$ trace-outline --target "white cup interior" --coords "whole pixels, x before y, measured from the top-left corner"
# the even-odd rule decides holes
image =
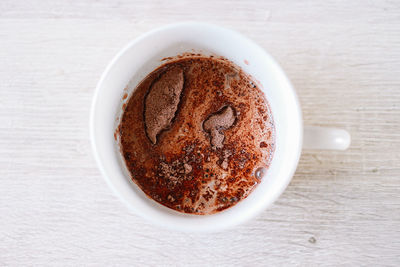
[[[216,231],[236,225],[256,215],[276,200],[286,187],[294,173],[299,159],[302,143],[302,123],[300,107],[295,92],[285,74],[276,62],[263,49],[247,38],[236,32],[212,25],[201,23],[181,23],[160,28],[143,35],[124,48],[112,61],[103,74],[98,84],[92,106],[91,119],[91,140],[96,159],[104,177],[109,185],[125,204],[139,215],[161,226],[176,230],[195,232]],[[114,139],[114,135],[117,119],[121,111],[122,96],[127,85],[132,88],[157,67],[163,64],[161,59],[181,54],[186,52],[197,52],[222,56],[233,62],[257,80],[260,84],[270,105],[276,128],[276,149],[269,169],[262,181],[250,195],[233,207],[213,215],[190,215],[177,212],[163,206],[146,196],[137,185],[132,182],[122,161]]]

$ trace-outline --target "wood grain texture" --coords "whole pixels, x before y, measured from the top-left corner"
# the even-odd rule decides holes
[[[400,260],[400,3],[396,1],[286,1],[274,0],[262,3],[258,1],[104,1],[23,1],[1,0],[0,6],[0,266],[213,266],[399,266]],[[347,128],[351,132],[353,141],[350,149],[345,152],[305,151],[293,180],[285,192],[273,206],[255,219],[234,229],[216,234],[183,234],[156,228],[126,209],[106,186],[96,166],[91,153],[88,130],[89,108],[96,83],[108,62],[128,41],[157,26],[189,19],[215,23],[235,29],[252,38],[276,57],[288,74],[298,91],[306,123]]]

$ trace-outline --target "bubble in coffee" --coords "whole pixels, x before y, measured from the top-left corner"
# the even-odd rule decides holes
[[[193,55],[170,60],[149,74],[135,89],[124,107],[122,117],[116,132],[124,161],[132,179],[149,197],[163,205],[180,212],[203,215],[216,213],[231,207],[248,196],[262,180],[267,171],[275,149],[275,130],[272,115],[267,101],[256,81],[237,66],[226,59]]]

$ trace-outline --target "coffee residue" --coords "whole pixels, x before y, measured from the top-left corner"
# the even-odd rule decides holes
[[[149,138],[154,145],[157,141],[157,136],[161,131],[166,129],[169,126],[177,111],[181,93],[183,88],[184,78],[182,69],[178,68],[175,68],[165,71],[161,76],[151,87],[145,101],[145,108],[144,112],[146,131]]]
[[[214,148],[223,148],[223,142],[225,137],[223,131],[231,127],[236,119],[235,113],[233,108],[229,106],[226,106],[216,113],[211,115],[208,119],[203,122],[203,127],[206,132],[210,134],[211,144]]]
[[[275,131],[271,112],[264,95],[252,78],[228,60],[214,57],[201,57],[197,55],[192,57],[182,57],[175,60],[171,59],[146,77],[133,91],[128,100],[116,132],[125,163],[133,181],[151,198],[165,206],[180,212],[195,214],[212,214],[229,208],[248,196],[261,180],[262,176],[267,172],[275,147]]]

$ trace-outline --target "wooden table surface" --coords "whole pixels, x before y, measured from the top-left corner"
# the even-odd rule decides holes
[[[59,1],[45,0],[25,1],[1,0],[0,8],[0,266],[233,266],[400,266],[400,1],[264,1],[161,1]],[[111,192],[102,178],[93,158],[89,140],[89,110],[96,84],[106,65],[126,43],[152,28],[183,20],[206,21],[235,29],[253,39],[270,52],[282,65],[298,91],[306,124],[342,127],[352,134],[352,146],[346,152],[304,151],[297,171],[289,187],[274,205],[252,221],[233,229],[214,234],[185,234],[158,229],[128,210]]]

